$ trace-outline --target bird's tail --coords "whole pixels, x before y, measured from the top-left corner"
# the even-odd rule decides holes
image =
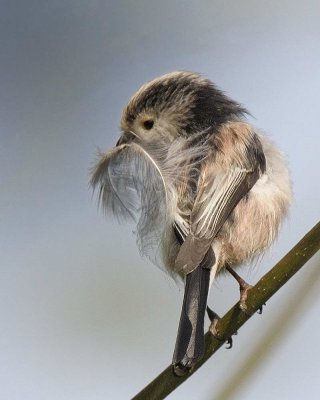
[[[186,275],[184,298],[182,308],[173,358],[174,371],[178,375],[182,375],[196,363],[202,357],[204,350],[204,320],[210,283],[210,273],[215,261],[214,253],[211,247],[210,248],[200,265],[190,273]]]

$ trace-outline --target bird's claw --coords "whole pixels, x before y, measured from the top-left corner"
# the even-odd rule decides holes
[[[227,347],[226,345],[226,349],[231,349],[233,346],[233,340],[232,336],[238,335],[238,331],[237,331],[226,341]]]
[[[226,342],[227,346],[226,345],[226,349],[231,349],[233,346],[233,340],[231,336]]]
[[[264,305],[261,305],[257,311],[257,313],[261,315],[263,311],[263,307],[266,306],[266,303],[262,304]]]

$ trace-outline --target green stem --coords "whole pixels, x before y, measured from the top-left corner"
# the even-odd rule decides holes
[[[189,374],[179,377],[173,374],[172,365],[168,367],[131,400],[159,400],[163,399],[173,391],[192,375],[197,370],[223,345],[225,341],[238,331],[241,326],[260,308],[320,249],[320,222],[309,231],[290,252],[281,259],[273,268],[258,281],[258,283],[249,290],[246,302],[248,314],[243,312],[239,307],[239,302],[234,305],[218,322],[216,326],[217,336],[223,339],[219,340],[208,331],[205,336],[205,350],[203,358],[196,364]]]

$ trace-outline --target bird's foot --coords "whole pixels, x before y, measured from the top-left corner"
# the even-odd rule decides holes
[[[243,280],[243,282],[241,285],[239,282],[240,288],[240,299],[239,306],[242,311],[246,314],[250,316],[253,314],[250,312],[249,311],[246,303],[248,294],[248,292],[252,287],[253,286],[247,283]]]
[[[233,341],[232,337],[228,338],[227,340],[219,335],[217,330],[216,327],[217,324],[220,319],[219,315],[207,306],[207,313],[209,318],[211,322],[209,329],[210,332],[217,340],[222,341],[226,341],[227,347],[225,348],[230,349],[231,349],[233,345]],[[236,331],[235,336],[237,333]]]
[[[236,279],[239,285],[240,291],[240,297],[239,306],[241,310],[245,313],[250,316],[253,314],[249,312],[249,311],[246,303],[248,294],[248,291],[253,287],[249,284],[242,278],[228,265],[227,264],[226,268],[229,273]]]

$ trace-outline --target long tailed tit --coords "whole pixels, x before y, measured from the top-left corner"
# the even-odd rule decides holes
[[[99,199],[106,212],[136,221],[137,227],[137,243],[141,252],[172,275],[180,276],[185,281],[185,292],[173,361],[176,371],[188,369],[202,356],[204,344],[204,319],[209,288],[216,275],[225,267],[230,268],[251,260],[266,250],[274,240],[291,201],[291,187],[286,164],[279,150],[253,126],[245,121],[246,109],[228,97],[207,79],[195,73],[179,71],[164,75],[142,86],[134,95],[124,109],[121,120],[122,133],[115,147],[101,155],[92,173],[92,185],[99,188]]]

